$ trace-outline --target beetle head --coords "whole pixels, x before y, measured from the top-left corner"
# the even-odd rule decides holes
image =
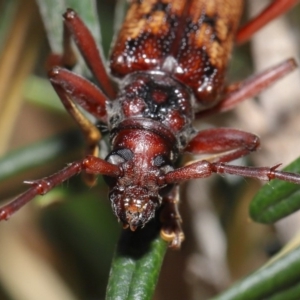
[[[166,165],[164,160],[161,155],[149,155],[149,153],[135,153],[127,148],[123,149],[115,150],[111,152],[107,159],[110,163],[119,165],[122,170],[122,175],[117,178],[110,178],[106,177],[106,181],[110,187],[109,197],[112,205],[113,212],[122,223],[124,228],[130,227],[133,231],[138,227],[143,227],[148,221],[154,217],[156,209],[161,205],[162,199],[162,193],[165,189],[165,185],[160,185],[158,180],[160,176],[173,169],[169,164]]]
[[[133,232],[137,227],[142,227],[150,220],[154,217],[156,210],[160,203],[160,197],[157,193],[157,195],[150,196],[147,189],[136,186],[131,186],[122,191],[118,187],[111,190],[109,197],[112,204],[113,211],[118,218],[123,224],[124,228],[130,227]]]

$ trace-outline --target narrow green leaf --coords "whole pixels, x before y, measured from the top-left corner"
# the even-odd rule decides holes
[[[295,184],[290,183],[278,180],[274,180],[269,183],[260,189],[252,201],[250,205],[250,215],[253,220],[258,222],[265,223],[272,223],[300,209],[300,186]],[[300,158],[299,158],[296,160],[285,168],[284,167],[284,171],[291,172],[300,173]]]
[[[29,170],[35,167],[52,161],[60,155],[70,154],[70,151],[74,152],[74,149],[78,149],[81,144],[83,143],[78,130],[74,130],[69,132],[61,134],[34,144],[25,147],[12,152],[5,156],[0,159],[0,181],[3,181],[14,176],[15,175],[26,170]]]
[[[127,10],[129,5],[127,1],[123,0],[117,0],[115,9],[114,20],[114,34],[116,34],[120,29],[124,20],[125,16]]]
[[[55,53],[62,53],[62,38],[63,34],[62,17],[62,13],[64,13],[66,6],[65,0],[37,0],[37,2],[47,34],[48,39],[51,50]]]
[[[93,0],[88,1],[76,0],[37,0],[46,30],[50,45],[53,52],[57,53],[61,53],[62,48],[63,24],[62,14],[66,11],[67,8],[71,8],[78,12],[85,23],[91,31],[97,43],[101,44],[101,35],[98,18],[96,6],[96,2]]]
[[[54,53],[62,53],[62,49],[63,25],[63,21],[62,14],[66,12],[67,8],[71,8],[75,10],[79,15],[91,32],[99,48],[101,54],[102,56],[101,39],[101,34],[100,25],[97,12],[95,0],[84,1],[80,0],[37,0],[38,5],[40,10],[46,31],[51,50]],[[86,76],[90,74],[87,68],[80,58],[76,68],[76,73]]]
[[[267,297],[276,297],[274,296],[283,293],[299,293],[299,287],[292,285],[299,282],[300,274],[300,246],[294,250],[270,264],[260,269],[243,280],[237,283],[227,291],[216,297],[212,300],[243,300],[266,299],[270,299]],[[300,299],[300,297],[292,298],[286,297],[288,298],[273,298],[276,299]]]
[[[39,105],[45,109],[55,111],[55,112],[66,113],[65,109],[59,98],[55,92],[48,79],[43,78],[33,75],[28,77],[24,86],[24,90],[23,94],[26,99],[31,103],[35,105]]]
[[[139,229],[135,232],[131,232],[130,230],[124,230],[121,236],[112,264],[107,291],[106,299],[109,300],[117,299],[121,300],[126,299],[152,299],[152,298],[162,263],[167,247],[167,243],[158,236],[159,230],[155,222],[150,222],[144,229]]]
[[[0,10],[1,14],[0,23],[0,53],[5,45],[5,41],[8,37],[9,30],[13,21],[14,21],[13,14],[14,16],[18,3],[18,1],[12,0],[10,1],[1,1],[0,4]]]
[[[266,300],[299,300],[300,298],[300,283],[297,284],[289,288],[288,289],[278,293],[276,295],[269,298]]]

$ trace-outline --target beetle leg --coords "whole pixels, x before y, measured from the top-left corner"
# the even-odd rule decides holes
[[[213,128],[205,130],[199,132],[194,138],[190,140],[186,148],[185,147],[185,152],[189,152],[196,155],[203,154],[216,154],[208,161],[213,162],[227,162],[244,156],[248,154],[253,151],[256,151],[260,144],[259,138],[253,134],[238,130],[229,128]]]
[[[52,54],[49,56],[47,64],[49,69],[55,66],[62,66],[71,69],[75,64],[77,60],[71,45],[71,37],[72,37],[87,65],[105,93],[110,99],[115,99],[116,93],[105,67],[102,51],[98,48],[94,39],[91,33],[79,16],[72,9],[68,9],[63,16],[64,20],[63,43],[63,52],[61,55],[57,54]]]
[[[298,184],[300,184],[300,174],[285,172],[276,170],[279,165],[270,168],[266,167],[253,167],[237,166],[224,164],[224,162],[228,162],[246,155],[253,151],[257,150],[260,144],[259,139],[256,135],[234,129],[226,128],[218,128],[214,129],[208,129],[200,132],[190,141],[184,151],[196,154],[204,154],[208,153],[217,154],[208,160],[199,160],[195,162],[190,162],[185,166],[175,170],[165,175],[166,181],[167,184],[174,183],[178,183],[184,180],[209,177],[214,173],[224,173],[255,178],[262,180],[267,180],[278,179]]]
[[[64,67],[71,70],[75,65],[77,61],[76,55],[71,43],[71,33],[66,24],[64,22],[63,27],[63,36],[62,45],[63,50],[62,54],[52,53],[49,55],[46,64],[46,69],[50,71],[53,67],[58,66]]]
[[[63,92],[64,96],[72,99],[72,101],[76,102],[85,110],[101,121],[106,122],[106,102],[108,99],[99,88],[84,78],[76,74],[65,69],[58,67],[54,67],[48,74],[51,83],[56,91],[58,91],[59,97]],[[66,101],[63,99],[61,99],[64,105],[66,105]]]
[[[203,178],[210,177],[213,173],[224,174],[229,174],[241,176],[254,178],[265,181],[269,181],[273,179],[278,179],[296,184],[300,184],[300,174],[292,173],[290,172],[276,171],[280,164],[272,167],[253,167],[230,165],[225,164],[221,162],[211,163],[205,160],[201,160],[177,169],[166,174],[164,177],[160,178],[161,182],[159,183],[171,184],[178,183],[187,180],[199,178]]]
[[[105,93],[110,99],[114,99],[116,95],[115,90],[111,82],[104,64],[104,60],[101,54],[91,33],[84,23],[77,14],[76,12],[69,8],[64,15],[64,23],[66,30],[68,30],[73,37],[76,44],[80,52],[89,68],[90,69]]]
[[[62,183],[75,175],[80,173],[84,171],[91,174],[96,175],[100,174],[115,177],[119,176],[121,171],[118,166],[112,164],[102,159],[92,156],[88,156],[82,160],[74,162],[69,165],[63,169],[52,175],[39,180],[29,181],[24,182],[32,186],[26,191],[20,195],[14,200],[1,208],[0,209],[0,220],[6,220],[14,213],[31,200],[38,195],[44,195],[56,186]]]
[[[286,75],[293,71],[297,66],[295,59],[288,59],[268,69],[245,80],[240,82],[234,83],[225,88],[225,97],[215,106],[209,109],[196,113],[195,118],[201,118],[215,113],[224,112],[230,110],[238,104],[246,99],[251,98],[255,96]]]
[[[253,34],[260,30],[264,26],[277,17],[290,9],[300,1],[297,0],[275,0],[264,9],[261,13],[251,20],[244,25],[238,31],[236,37],[236,42],[240,44],[245,42],[251,38]]]
[[[217,154],[208,160],[201,160],[194,162],[190,162],[185,166],[169,173],[165,176],[167,184],[174,183],[178,183],[184,180],[209,177],[214,173],[223,173],[256,178],[263,180],[279,179],[295,183],[300,184],[300,175],[276,170],[277,166],[271,168],[263,167],[253,167],[235,166],[224,164],[224,162],[228,162],[246,155],[253,151],[257,150],[260,144],[259,138],[256,135],[234,129],[226,128],[214,128],[201,131],[190,141],[184,151],[196,154]]]
[[[177,185],[168,195],[163,198],[162,209],[160,214],[160,218],[162,226],[160,233],[162,239],[169,242],[169,247],[175,249],[179,249],[181,244],[184,239],[184,234],[181,227],[181,223],[182,221],[179,212],[178,208],[179,198],[179,189]]]
[[[87,111],[102,121],[106,121],[106,111],[105,106],[106,96],[94,85],[85,79],[65,69],[56,67],[49,72],[49,78],[54,88],[66,109],[80,127],[86,141],[87,149],[86,154],[89,155],[98,156],[99,152],[99,146],[98,144],[101,138],[101,134],[97,127],[78,109],[74,102],[78,104]],[[85,180],[89,185],[93,185],[96,179],[94,175],[86,175]]]

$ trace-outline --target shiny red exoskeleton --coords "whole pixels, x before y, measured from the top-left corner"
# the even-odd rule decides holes
[[[110,189],[109,196],[114,213],[125,228],[129,227],[133,232],[138,227],[143,227],[155,214],[160,206],[161,236],[174,248],[178,248],[185,237],[180,227],[181,220],[177,208],[179,183],[186,180],[207,177],[214,173],[226,173],[267,180],[276,178],[300,184],[300,174],[277,171],[277,166],[270,168],[262,167],[256,168],[224,164],[258,149],[259,139],[253,134],[227,128],[208,129],[198,132],[192,126],[193,119],[230,109],[237,103],[256,94],[295,68],[295,61],[290,59],[264,72],[244,81],[225,86],[224,78],[234,39],[240,42],[248,39],[257,30],[277,15],[293,6],[297,1],[276,0],[258,16],[238,32],[238,26],[243,4],[242,0],[140,0],[130,1],[130,6],[123,25],[113,45],[110,62],[111,75],[119,79],[119,93],[115,92],[91,34],[77,14],[69,8],[64,15],[64,54],[51,56],[49,77],[53,86],[67,110],[79,125],[87,141],[87,154],[84,159],[70,164],[62,170],[46,178],[26,182],[32,186],[13,201],[0,209],[0,220],[6,219],[36,195],[46,193],[55,186],[83,171],[87,182],[93,184],[97,174],[104,175]],[[62,67],[73,67],[74,57],[70,44],[70,36],[74,40],[101,88]],[[111,153],[104,159],[98,157],[101,132],[79,111],[77,104],[107,125],[110,135]],[[180,156],[187,152],[195,154],[213,154],[209,159],[196,161],[179,168],[174,167]]]

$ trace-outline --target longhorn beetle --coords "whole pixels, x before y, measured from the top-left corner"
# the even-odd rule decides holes
[[[142,227],[153,218],[158,208],[162,207],[160,214],[162,238],[173,248],[179,248],[184,238],[181,226],[181,219],[177,208],[180,183],[187,180],[208,177],[215,173],[221,174],[226,173],[265,180],[278,179],[300,184],[300,174],[277,171],[278,165],[271,167],[251,167],[231,165],[226,163],[255,151],[260,143],[258,137],[253,134],[230,128],[219,128],[196,131],[192,125],[193,118],[199,119],[209,114],[225,111],[247,98],[253,96],[295,68],[295,61],[290,59],[246,80],[226,86],[224,82],[225,74],[235,36],[240,42],[250,38],[253,33],[278,14],[294,5],[296,1],[274,1],[262,14],[238,31],[238,27],[243,5],[243,0],[174,0],[140,1],[136,0],[131,2],[123,25],[113,45],[109,64],[111,75],[119,80],[118,93],[112,84],[96,45],[89,31],[75,11],[68,9],[64,15],[64,54],[52,56],[52,68],[48,74],[52,85],[66,109],[79,125],[86,139],[87,154],[83,159],[70,163],[67,167],[48,177],[26,182],[31,187],[10,203],[0,209],[0,220],[8,219],[11,215],[37,195],[42,195],[76,174],[83,172],[89,184],[94,185],[96,175],[103,175],[109,187],[109,197],[114,213],[123,226],[133,231],[138,227]],[[74,40],[100,87],[66,69],[73,66],[74,58],[69,38]],[[98,157],[101,134],[97,127],[80,112],[78,105],[107,126],[110,138],[111,151],[105,159]],[[175,164],[184,153],[201,154],[213,154],[212,158],[193,162],[175,169]]]

